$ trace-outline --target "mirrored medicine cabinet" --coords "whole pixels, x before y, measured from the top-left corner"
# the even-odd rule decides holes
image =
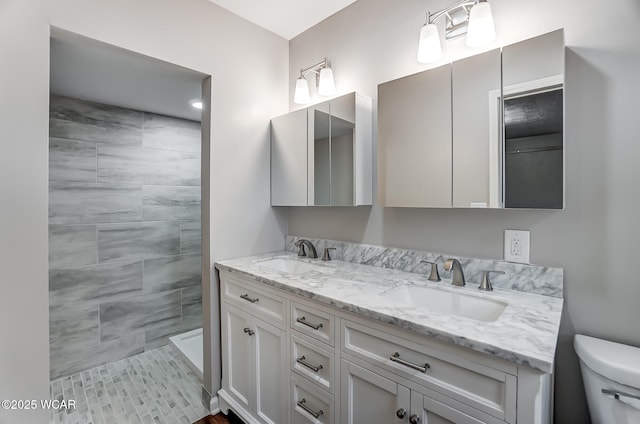
[[[379,85],[378,92],[379,194],[382,205],[391,207],[563,209],[564,205],[564,32],[559,30],[553,32]]]
[[[355,92],[272,119],[271,124],[271,202],[273,206],[355,206],[372,204],[372,106],[371,99]]]

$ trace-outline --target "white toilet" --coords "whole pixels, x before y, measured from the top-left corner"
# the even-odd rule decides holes
[[[635,424],[640,423],[640,348],[630,346],[581,335],[576,335],[574,339],[574,348],[579,357],[592,424]]]

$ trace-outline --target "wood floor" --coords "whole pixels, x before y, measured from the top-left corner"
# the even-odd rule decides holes
[[[195,423],[193,424],[230,424],[230,421],[227,420],[225,416],[221,414],[216,414],[218,415],[212,416],[210,415],[203,418]]]
[[[195,424],[244,424],[237,418],[232,416],[226,417],[220,413],[213,416],[209,415],[194,423]]]

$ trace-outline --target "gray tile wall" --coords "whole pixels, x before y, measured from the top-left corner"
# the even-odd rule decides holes
[[[200,194],[200,123],[58,96],[51,96],[50,112],[49,277],[51,379],[55,379],[167,344],[169,336],[202,326]]]

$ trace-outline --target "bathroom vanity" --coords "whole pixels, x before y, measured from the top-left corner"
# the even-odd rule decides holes
[[[220,279],[223,381],[218,393],[221,410],[232,409],[248,423],[381,423],[510,423],[527,424],[552,422],[553,365],[563,298],[501,289],[481,293],[473,282],[461,288],[451,286],[448,281],[429,282],[426,275],[348,262],[300,258],[290,251],[216,262]]]

